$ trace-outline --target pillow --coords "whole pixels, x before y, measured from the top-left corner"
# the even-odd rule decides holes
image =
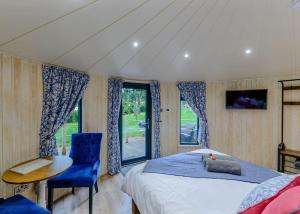
[[[300,213],[300,186],[296,186],[298,187],[294,187],[286,191],[276,198],[266,207],[262,213],[263,214],[272,214],[276,213],[285,214]]]
[[[237,212],[239,214],[257,214],[262,212],[269,203],[281,194],[289,189],[300,185],[300,176],[294,175],[284,175],[282,176],[278,176],[274,178],[268,180],[260,184],[251,191],[245,198],[241,204],[240,207]]]

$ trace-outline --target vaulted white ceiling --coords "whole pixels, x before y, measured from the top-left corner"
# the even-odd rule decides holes
[[[278,75],[300,73],[300,10],[291,9],[291,0],[21,0],[0,0],[0,50],[47,63],[56,64],[94,73],[104,73],[138,79],[185,80],[231,79],[262,77],[268,77]],[[253,51],[248,56],[245,52],[246,48]],[[133,47],[133,42],[138,42],[138,47]],[[189,57],[185,58],[186,53]]]

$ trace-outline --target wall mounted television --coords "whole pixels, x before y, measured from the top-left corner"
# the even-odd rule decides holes
[[[226,109],[258,109],[256,110],[262,109],[266,110],[267,108],[267,89],[259,89],[255,90],[230,90],[226,91]]]

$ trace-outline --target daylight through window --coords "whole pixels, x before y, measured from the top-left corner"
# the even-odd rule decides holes
[[[198,117],[190,107],[186,101],[181,97],[180,100],[180,144],[183,145],[198,145],[199,143],[197,139],[198,139],[199,122],[199,118]]]

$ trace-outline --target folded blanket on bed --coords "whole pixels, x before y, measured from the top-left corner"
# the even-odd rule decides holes
[[[221,173],[211,172],[207,171],[204,165],[201,161],[202,157],[200,153],[181,153],[179,154],[173,155],[156,159],[149,160],[144,168],[143,172],[148,173],[154,173],[171,175],[188,177],[197,178],[204,178],[219,179],[234,180],[255,183],[260,183],[274,177],[280,176],[281,174],[272,170],[252,164],[248,162],[233,158],[241,167],[241,176],[225,173]]]
[[[223,173],[227,173],[235,175],[241,175],[241,168],[239,164],[237,162],[229,160],[213,160],[209,158],[208,157],[205,161],[204,166],[206,167],[207,171],[212,172]]]
[[[199,155],[203,156],[202,157],[202,159],[203,163],[206,159],[211,157],[211,155],[217,159],[215,160],[234,160],[233,157],[226,155],[215,154],[207,153],[203,153]]]

